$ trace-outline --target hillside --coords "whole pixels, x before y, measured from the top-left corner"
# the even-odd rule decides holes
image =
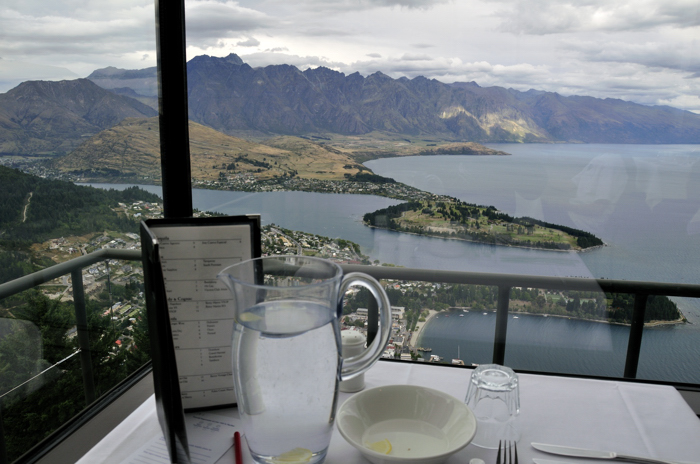
[[[3,200],[0,204],[0,248],[23,248],[25,245],[64,235],[75,235],[108,229],[134,232],[138,230],[138,222],[120,215],[112,210],[119,202],[130,203],[139,200],[154,202],[162,202],[159,197],[137,188],[120,191],[99,189],[57,180],[48,180],[20,172],[0,165],[0,196]]]
[[[348,75],[322,67],[302,71],[293,66],[283,65],[252,68],[235,54],[222,58],[198,55],[187,63],[190,120],[230,136],[260,140],[283,136],[303,137],[319,146],[330,145],[360,162],[373,157],[420,153],[426,150],[439,152],[440,144],[474,142],[690,143],[700,143],[700,115],[667,107],[650,107],[620,100],[573,96],[533,90],[524,92],[498,87],[482,87],[473,82],[447,84],[423,77],[394,79],[380,72],[365,77],[356,72]],[[110,67],[94,71],[87,79],[55,82],[27,81],[0,96],[0,154],[55,156],[69,153],[94,136],[128,118],[156,117],[156,69],[127,70]],[[269,168],[270,176],[307,169],[321,176],[331,165],[311,167],[308,160],[300,159],[284,167]],[[465,151],[470,154],[485,154],[479,149]]]
[[[4,94],[0,94],[0,154],[34,155],[38,154],[57,155],[68,153],[88,137],[113,126],[127,117],[154,117],[158,112],[133,98],[117,95],[98,86],[86,79],[77,80],[56,82],[34,81],[25,82]]]
[[[473,82],[447,84],[423,77],[394,79],[380,72],[365,77],[356,72],[348,75],[322,67],[302,71],[293,66],[281,65],[251,68],[236,54],[221,58],[200,55],[187,63],[190,119],[230,135],[250,136],[335,134],[354,136],[379,132],[404,135],[414,138],[427,136],[443,140],[485,142],[573,142],[596,143],[700,143],[700,115],[667,107],[651,107],[614,99],[601,99],[583,96],[563,96],[555,93],[531,90],[524,92],[498,87],[482,87]],[[146,83],[156,75],[152,68],[141,70],[106,69],[96,71],[88,78],[110,89],[132,88],[137,94],[152,97],[153,86]]]

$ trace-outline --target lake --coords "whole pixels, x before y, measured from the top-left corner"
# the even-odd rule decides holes
[[[504,249],[500,247],[471,246],[459,257],[471,263],[465,267],[506,272],[686,283],[697,283],[700,246],[700,147],[696,145],[581,145],[495,144],[489,146],[513,154],[506,157],[482,157],[450,156],[374,160],[366,163],[375,172],[424,190],[452,196],[468,202],[493,206],[513,216],[527,216],[592,232],[605,241],[606,247],[582,253],[562,253]],[[520,316],[510,320],[505,363],[517,368],[593,375],[622,376],[628,333],[627,327],[550,317]],[[692,324],[645,329],[638,373],[640,378],[700,383],[700,303],[696,300],[674,298]],[[487,340],[495,329],[495,315],[478,312],[459,317],[435,319],[425,327],[419,344],[433,348],[432,353],[450,359],[457,357],[457,346],[461,346],[462,358],[468,363],[484,363],[491,359],[493,340]]]
[[[274,223],[287,228],[355,241],[374,260],[415,268],[562,276],[573,276],[686,283],[698,283],[698,255],[700,247],[700,147],[695,145],[653,145],[494,144],[489,146],[508,152],[513,156],[448,156],[389,158],[365,163],[376,173],[434,193],[451,195],[467,202],[493,206],[514,216],[527,216],[592,232],[603,240],[608,246],[583,253],[521,249],[410,235],[368,228],[361,223],[362,214],[399,202],[375,196],[284,192],[257,193],[193,190],[194,207],[230,214],[261,213],[263,224]],[[522,316],[509,326],[506,362],[516,368],[578,373],[621,376],[619,346],[626,347],[628,330],[624,327],[575,320]],[[639,377],[700,383],[700,304],[695,300],[675,299],[692,324],[645,330],[639,370]],[[431,322],[423,331],[424,343],[446,359],[456,357],[457,340],[481,340],[487,318],[477,324],[473,317],[460,317],[447,328]],[[480,343],[481,349],[468,362],[489,361],[493,340]],[[123,188],[127,185],[94,184],[103,187]],[[160,194],[160,187],[144,186],[148,190]],[[464,341],[463,354],[473,352]]]

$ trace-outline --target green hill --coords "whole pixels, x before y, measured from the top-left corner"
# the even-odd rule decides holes
[[[118,214],[112,210],[119,202],[130,203],[136,201],[163,202],[158,196],[137,188],[131,188],[123,191],[98,189],[86,186],[80,186],[64,181],[48,180],[22,173],[12,169],[0,166],[0,198],[4,198],[0,205],[0,245],[27,244],[43,241],[49,238],[64,235],[80,235],[91,231],[108,229],[124,231],[137,231],[137,223]]]
[[[409,233],[498,245],[553,250],[579,250],[603,245],[602,240],[590,233],[581,230],[528,218],[514,218],[497,210],[492,206],[482,206],[466,203],[458,199],[445,197],[442,201],[420,200],[392,206],[365,214],[363,220],[365,224],[375,227]]]

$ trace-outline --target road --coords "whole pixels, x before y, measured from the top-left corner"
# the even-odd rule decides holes
[[[28,197],[27,202],[24,208],[23,213],[23,218],[22,223],[26,222],[27,216],[27,212],[33,193],[34,192],[30,192]]]
[[[286,239],[297,247],[297,255],[303,255],[303,249],[300,243],[299,243],[291,237],[283,233],[279,230],[273,227],[271,227],[271,231],[286,238]]]

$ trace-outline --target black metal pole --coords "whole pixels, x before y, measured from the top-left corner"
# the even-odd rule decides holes
[[[156,0],[156,31],[159,116],[163,198],[164,202],[164,216],[168,218],[187,217],[192,216],[192,199],[188,115],[185,38],[185,23],[184,0]]]
[[[76,321],[78,344],[80,349],[81,369],[82,373],[86,406],[92,403],[96,398],[94,382],[94,375],[91,357],[91,353],[84,290],[81,269],[73,270],[71,274]]]
[[[497,311],[495,332],[494,343],[493,358],[492,362],[495,364],[504,365],[507,329],[508,313],[510,294],[510,286],[498,286],[498,292]]]
[[[636,378],[637,370],[641,347],[644,324],[645,312],[648,294],[644,293],[635,293],[634,308],[631,324],[624,373],[624,378]]]

